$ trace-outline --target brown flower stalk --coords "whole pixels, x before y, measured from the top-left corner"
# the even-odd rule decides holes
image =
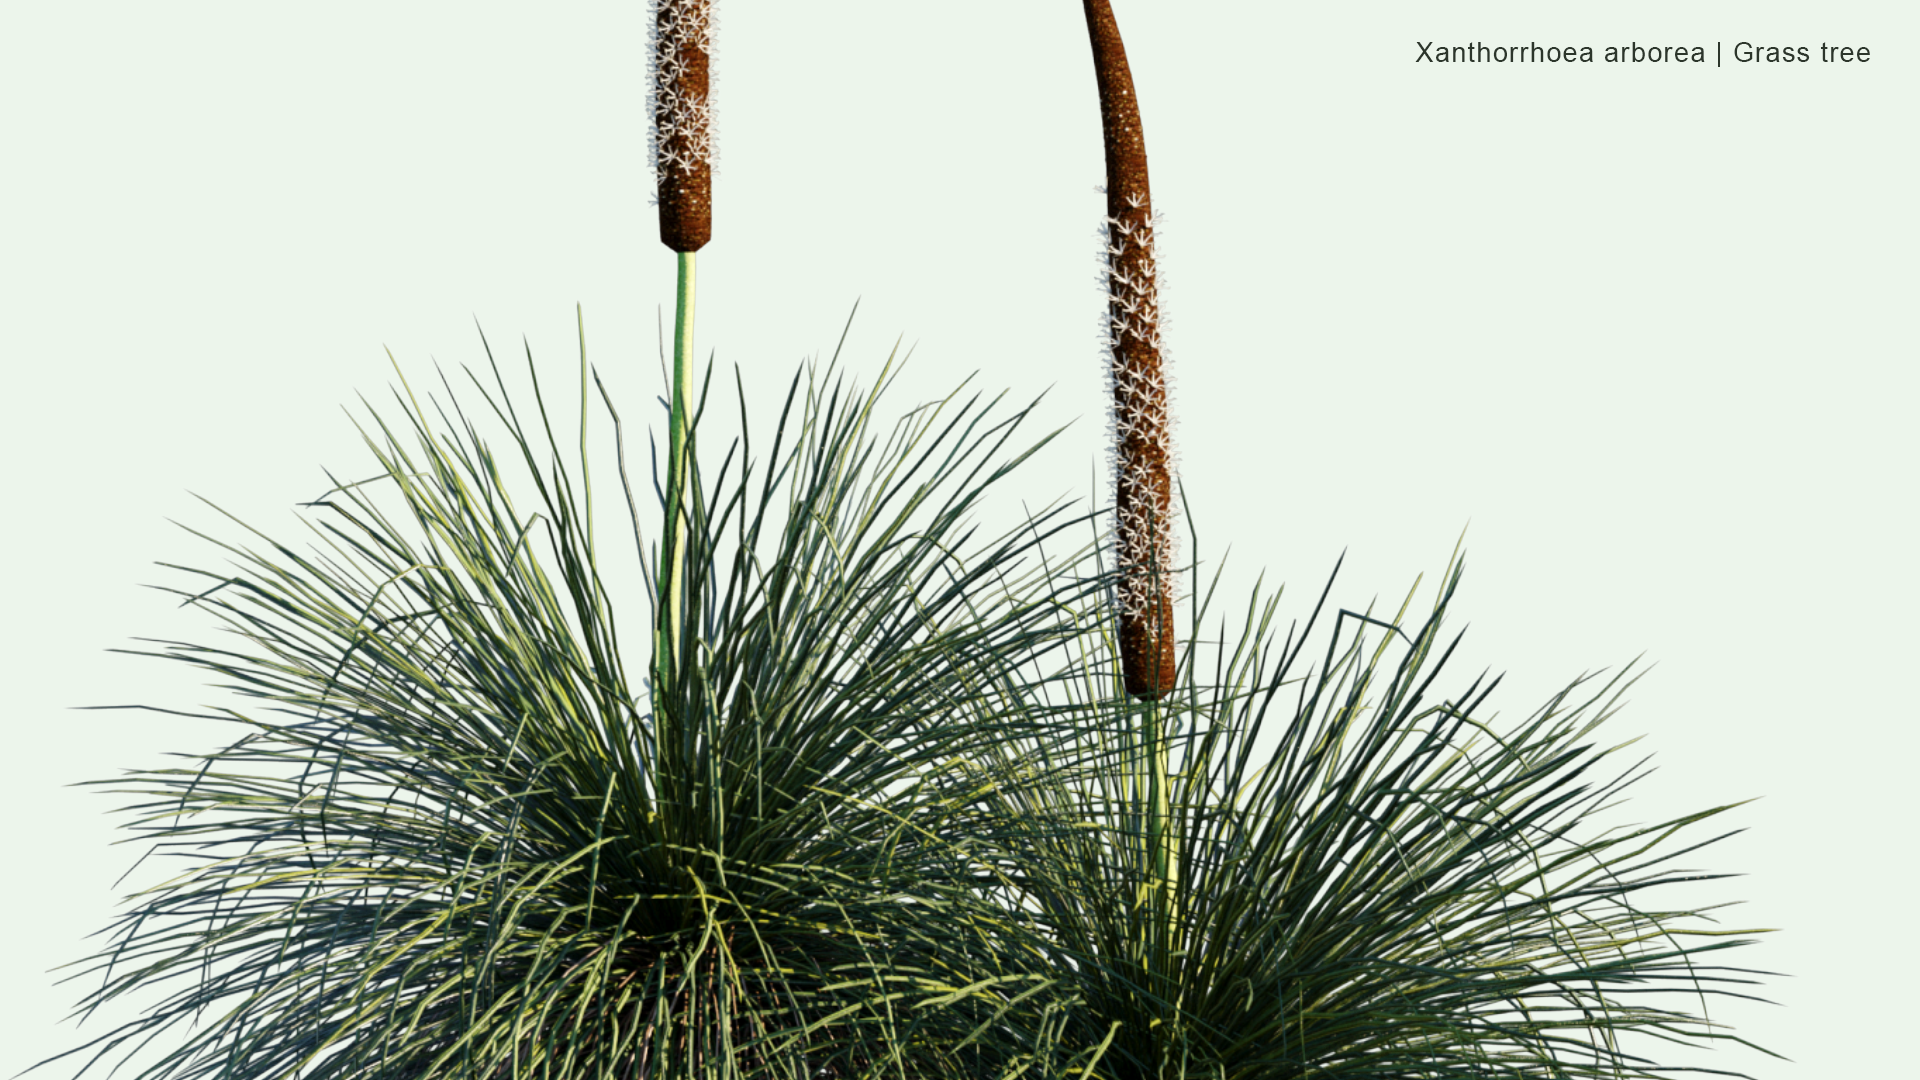
[[[711,239],[712,121],[709,99],[709,73],[712,43],[712,0],[657,0],[654,32],[651,93],[654,121],[651,147],[656,174],[661,241],[678,253],[696,252]]]
[[[1107,227],[1106,275],[1109,298],[1105,345],[1110,358],[1115,438],[1115,556],[1119,579],[1116,599],[1120,616],[1120,648],[1126,691],[1137,697],[1156,700],[1172,690],[1177,672],[1173,615],[1174,551],[1171,509],[1172,479],[1166,379],[1162,365],[1157,275],[1147,163],[1142,125],[1123,43],[1108,0],[1084,0],[1099,93],[1106,161]]]

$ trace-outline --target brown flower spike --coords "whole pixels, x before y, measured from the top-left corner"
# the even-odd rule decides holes
[[[1083,0],[1097,78],[1105,148],[1107,209],[1106,275],[1109,297],[1105,342],[1110,359],[1115,435],[1115,555],[1119,579],[1116,599],[1120,616],[1120,648],[1126,691],[1137,698],[1158,699],[1172,690],[1177,672],[1173,611],[1174,546],[1171,513],[1172,482],[1166,381],[1161,356],[1158,285],[1146,154],[1141,120],[1123,43],[1108,0]]]
[[[661,241],[680,254],[698,251],[711,239],[712,119],[709,98],[709,72],[713,37],[712,0],[656,0],[651,94],[654,120],[651,149],[658,182],[657,193]]]

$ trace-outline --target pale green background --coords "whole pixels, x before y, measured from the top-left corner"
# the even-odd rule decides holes
[[[1915,622],[1915,126],[1920,50],[1912,3],[1116,3],[1140,93],[1163,240],[1183,475],[1210,568],[1230,545],[1229,596],[1264,569],[1298,615],[1344,549],[1341,604],[1396,598],[1470,527],[1455,687],[1483,668],[1512,673],[1495,701],[1516,720],[1578,672],[1646,657],[1657,664],[1610,730],[1660,765],[1627,808],[1632,821],[1762,795],[1730,820],[1751,830],[1688,862],[1749,875],[1675,900],[1745,899],[1728,924],[1786,928],[1737,960],[1794,974],[1762,991],[1783,1005],[1714,1008],[1798,1063],[1721,1052],[1703,1062],[1778,1076],[1895,1076],[1912,1061],[1899,1036],[1910,1018]],[[5,633],[7,847],[0,973],[0,1076],[75,1041],[61,1018],[80,990],[45,975],[108,921],[131,848],[111,848],[110,799],[63,786],[214,745],[214,725],[150,714],[69,711],[69,706],[139,702],[186,709],[225,701],[183,668],[104,653],[137,637],[211,639],[208,623],[140,584],[180,581],[154,561],[218,564],[213,550],[164,519],[238,537],[193,491],[279,536],[297,537],[291,506],[369,468],[341,406],[388,393],[388,346],[423,389],[432,367],[480,361],[475,318],[510,360],[522,336],[570,403],[576,301],[584,305],[591,354],[636,423],[657,391],[656,311],[671,304],[673,258],[657,244],[643,152],[644,4],[11,4],[0,5],[0,346],[5,348]],[[869,379],[898,335],[918,348],[894,402],[904,407],[970,374],[1024,398],[1051,387],[1042,418],[1071,427],[990,514],[1089,492],[1102,457],[1094,247],[1102,174],[1095,95],[1079,3],[721,0],[716,240],[701,254],[699,349],[741,369],[767,405],[803,356],[830,351],[857,297],[847,367]],[[1415,66],[1415,40],[1869,45],[1870,63],[1783,68]]]

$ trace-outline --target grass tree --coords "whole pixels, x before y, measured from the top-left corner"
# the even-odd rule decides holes
[[[1607,830],[1601,815],[1641,773],[1596,736],[1632,678],[1580,679],[1516,725],[1488,711],[1497,679],[1448,688],[1458,557],[1425,614],[1343,610],[1323,593],[1303,622],[1280,633],[1277,600],[1254,593],[1232,627],[1196,589],[1183,639],[1175,633],[1174,483],[1144,134],[1119,28],[1106,0],[1084,0],[1107,154],[1106,340],[1114,437],[1113,509],[1101,523],[1055,507],[991,536],[972,522],[1028,455],[1024,410],[967,391],[881,419],[891,357],[870,392],[853,389],[834,360],[795,374],[761,457],[737,377],[743,438],[715,464],[694,439],[709,395],[692,367],[695,255],[711,236],[710,0],[657,0],[651,108],[662,239],[679,260],[667,452],[656,517],[627,466],[625,429],[604,390],[621,502],[595,504],[588,430],[592,388],[582,332],[578,445],[562,447],[538,378],[519,407],[499,366],[424,401],[407,384],[363,432],[377,469],[306,506],[309,540],[214,538],[228,566],[189,570],[173,590],[231,633],[221,645],[161,641],[143,652],[199,669],[235,695],[230,746],[103,784],[130,800],[128,826],[180,871],[137,895],[80,974],[97,980],[82,1008],[149,995],[149,1010],[62,1058],[87,1073],[159,1041],[143,1079],[498,1080],[955,1077],[1046,1080],[1663,1076],[1654,1041],[1739,1041],[1704,1018],[1712,996],[1744,993],[1751,974],[1720,961],[1752,936],[1658,901],[1722,806],[1648,826]],[[616,610],[647,620],[652,655],[636,661]],[[649,595],[616,597],[610,567],[637,563]],[[1078,539],[1104,524],[1111,547]]]
[[[1703,1018],[1707,995],[1741,993],[1749,973],[1707,962],[1755,932],[1721,930],[1699,911],[1645,907],[1646,890],[1696,875],[1674,868],[1672,840],[1729,807],[1615,834],[1594,819],[1638,774],[1606,775],[1611,752],[1583,742],[1616,706],[1629,678],[1575,682],[1515,729],[1495,727],[1485,709],[1497,680],[1434,696],[1454,643],[1440,647],[1442,624],[1460,579],[1456,559],[1425,619],[1338,610],[1319,666],[1303,671],[1300,659],[1327,601],[1282,641],[1274,641],[1274,606],[1252,597],[1237,633],[1222,623],[1201,651],[1205,605],[1196,599],[1185,664],[1176,664],[1172,613],[1172,505],[1152,212],[1139,107],[1118,26],[1107,0],[1083,0],[1098,87],[1107,175],[1109,334],[1115,444],[1113,619],[1087,618],[1076,663],[1064,677],[1029,682],[1022,706],[1045,723],[1018,726],[965,776],[989,797],[970,833],[985,891],[1002,903],[1010,953],[1045,957],[1059,996],[1078,1003],[1062,1047],[1101,1046],[1098,1074],[1116,1079],[1475,1076],[1655,1076],[1664,1071],[1636,1036],[1697,1043],[1732,1038]]]
[[[251,703],[220,714],[243,733],[221,750],[106,784],[131,799],[129,827],[184,868],[136,898],[84,973],[100,979],[84,1005],[166,991],[148,1012],[75,1052],[94,1065],[164,1035],[177,1041],[146,1077],[788,1077],[971,1074],[967,1035],[1043,980],[1014,964],[993,975],[993,936],[939,838],[956,811],[923,782],[1005,738],[1008,658],[1040,656],[1063,641],[1056,612],[1081,602],[1029,558],[1070,520],[1056,509],[997,539],[977,538],[966,519],[1025,453],[1007,453],[1028,413],[960,394],[882,425],[875,393],[854,393],[830,372],[794,380],[762,474],[747,446],[712,479],[691,464],[685,609],[702,647],[648,695],[629,668],[601,565],[619,550],[596,540],[587,453],[569,470],[535,383],[536,414],[516,413],[497,371],[482,408],[507,426],[502,456],[451,393],[432,409],[403,394],[398,423],[369,431],[378,477],[341,486],[308,507],[316,544],[217,542],[233,563],[175,591],[233,632],[230,645],[166,642],[151,654],[194,665]],[[534,494],[530,504],[510,496],[515,465]],[[625,483],[636,544],[642,513]]]

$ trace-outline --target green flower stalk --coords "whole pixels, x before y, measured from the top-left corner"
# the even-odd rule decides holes
[[[713,33],[712,0],[656,0],[650,86],[652,124],[650,149],[656,176],[661,241],[678,255],[666,518],[659,567],[660,621],[656,660],[676,664],[681,651],[686,533],[685,496],[689,472],[689,408],[697,251],[711,239],[712,123],[709,89]]]
[[[1105,0],[1084,0],[1101,108],[1106,170],[1107,219],[1106,278],[1109,301],[1103,344],[1109,357],[1115,448],[1115,561],[1119,576],[1116,599],[1120,618],[1120,651],[1127,693],[1143,699],[1160,699],[1172,689],[1178,673],[1173,625],[1174,545],[1171,508],[1173,489],[1167,387],[1162,361],[1157,266],[1144,135],[1125,49],[1110,6]]]

